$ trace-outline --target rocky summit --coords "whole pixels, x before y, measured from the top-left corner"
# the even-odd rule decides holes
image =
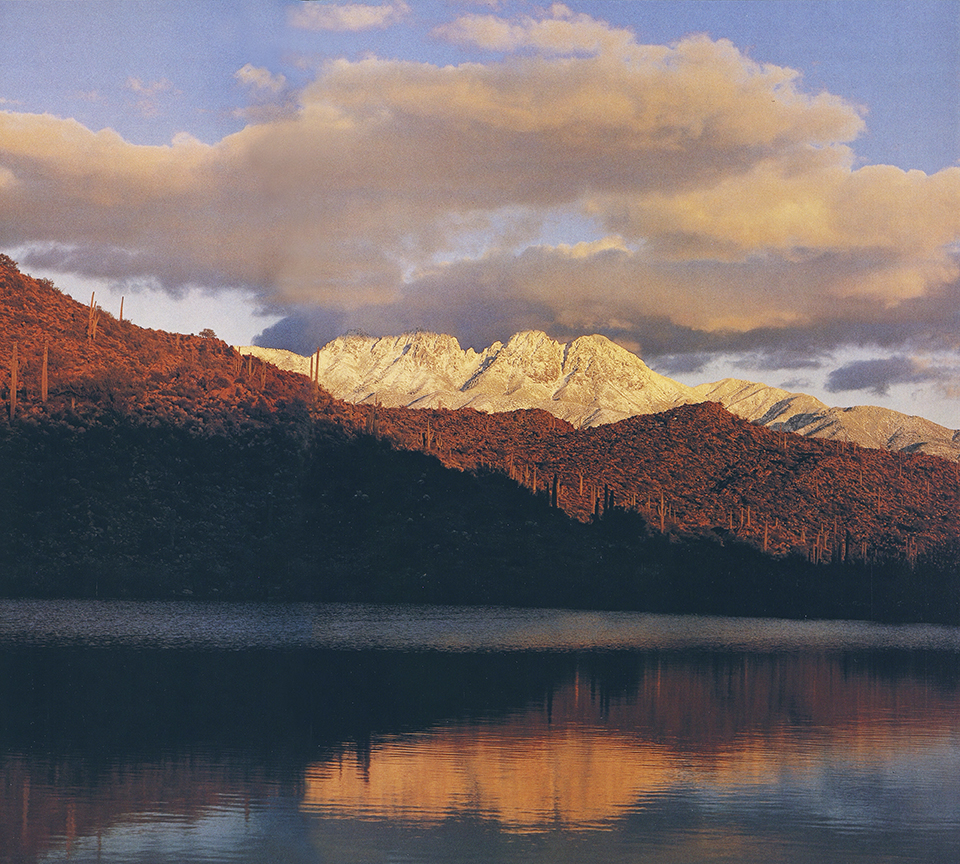
[[[852,443],[875,449],[926,453],[955,461],[960,460],[960,433],[919,417],[873,406],[831,407],[814,397],[762,384],[731,378],[690,387],[653,371],[637,356],[602,335],[583,336],[563,344],[538,331],[524,331],[479,352],[462,348],[453,336],[419,331],[398,336],[378,338],[360,334],[341,335],[309,358],[279,349],[246,346],[239,351],[267,360],[279,368],[315,376],[322,387],[336,397],[349,402],[396,407],[457,409],[467,407],[489,413],[536,408],[549,412],[579,428],[603,425],[639,415],[657,413],[686,403],[717,402],[742,419],[776,430]]]

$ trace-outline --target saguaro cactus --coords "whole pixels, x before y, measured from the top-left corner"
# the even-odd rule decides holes
[[[15,420],[17,405],[18,375],[18,343],[14,342],[13,347],[10,365],[11,373],[10,400],[10,421]]]
[[[87,336],[89,341],[95,341],[99,320],[100,310],[95,304],[95,292],[92,292],[90,304],[88,312],[88,317]]]
[[[367,434],[376,438],[380,438],[380,430],[378,410],[379,406],[379,402],[378,401],[374,403],[371,411],[367,414],[365,430]]]
[[[44,404],[48,401],[48,346],[45,342],[44,347],[41,374],[41,399]]]

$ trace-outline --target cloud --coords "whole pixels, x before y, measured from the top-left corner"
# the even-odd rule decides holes
[[[434,31],[435,36],[456,44],[475,46],[488,51],[507,52],[530,49],[549,54],[584,54],[617,53],[627,56],[638,49],[630,30],[614,28],[585,14],[576,14],[563,4],[556,3],[551,6],[549,12],[535,16],[523,15],[511,20],[491,15],[467,14],[449,24],[438,26]]]
[[[289,16],[291,26],[301,29],[325,31],[359,31],[383,28],[394,24],[410,12],[410,7],[402,0],[380,5],[356,4],[344,4],[340,5],[307,0],[296,7],[292,7]]]
[[[262,331],[255,339],[254,344],[266,347],[282,348],[306,356],[311,354],[318,348],[350,329],[361,329],[354,325],[346,325],[343,313],[315,307],[302,307],[293,310],[286,309],[287,314],[279,321]]]
[[[668,46],[639,44],[630,32],[559,6],[520,19],[464,15],[443,31],[448,39],[490,46],[508,57],[449,66],[375,58],[330,61],[296,94],[271,72],[247,64],[236,78],[267,100],[283,94],[283,110],[248,114],[248,126],[211,146],[180,136],[168,146],[134,146],[109,129],[95,132],[72,120],[0,110],[0,211],[17,216],[0,222],[0,248],[17,248],[20,261],[118,281],[149,282],[175,292],[189,286],[250,288],[279,307],[323,309],[322,320],[384,333],[419,326],[450,331],[469,344],[485,344],[531,326],[562,337],[596,330],[662,358],[728,352],[793,367],[839,344],[881,345],[904,355],[923,350],[958,350],[960,295],[960,168],[928,174],[885,166],[857,166],[853,145],[864,127],[862,109],[828,93],[807,93],[796,70],[754,62],[728,41],[695,36]],[[303,4],[295,10],[317,25],[389,19],[407,7]],[[546,245],[542,228],[557,223],[588,226],[586,235]],[[144,98],[168,92],[169,84],[130,84]]]
[[[234,73],[234,78],[246,88],[249,104],[235,109],[233,115],[253,124],[262,124],[294,116],[298,109],[295,96],[283,74],[270,72],[268,69],[247,63]]]
[[[129,77],[126,82],[126,88],[133,92],[138,97],[135,103],[136,110],[144,117],[157,117],[160,111],[160,98],[162,94],[168,93],[178,95],[181,91],[177,90],[170,81],[165,79],[149,82],[145,82],[136,77]]]
[[[256,90],[272,94],[276,94],[282,91],[286,85],[286,77],[281,74],[274,74],[264,68],[255,67],[248,63],[234,73],[234,77],[243,84]]]
[[[940,382],[955,387],[959,377],[957,369],[934,366],[912,357],[898,355],[886,358],[853,361],[832,371],[827,379],[826,388],[829,392],[835,392],[857,390],[868,390],[878,396],[886,396],[890,387],[897,384],[920,384],[930,382]]]

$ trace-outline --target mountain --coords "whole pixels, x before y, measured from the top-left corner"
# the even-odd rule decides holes
[[[735,414],[759,425],[807,436],[853,442],[865,447],[892,451],[921,452],[955,461],[960,460],[960,431],[951,430],[924,418],[874,406],[831,407],[812,396],[794,393],[778,388],[737,379],[725,379],[718,382],[699,385],[693,389],[698,400],[718,402]]]
[[[454,337],[422,332],[378,339],[354,334],[341,336],[326,345],[316,354],[319,383],[335,397],[351,402],[415,408],[472,408],[489,413],[532,408],[542,409],[580,428],[618,421],[637,414],[653,413],[694,401],[692,389],[652,371],[638,357],[599,335],[581,337],[568,344],[560,344],[537,330],[515,334],[507,343],[497,342],[480,353],[462,349]],[[286,351],[242,346],[241,353],[266,359],[282,368],[309,375],[313,360]]]
[[[496,412],[358,404],[337,399],[305,376],[239,353],[217,339],[147,330],[64,295],[50,281],[32,279],[0,257],[0,596],[171,597],[546,605],[700,613],[960,621],[960,466],[923,454],[864,449],[848,442],[805,438],[749,423],[712,401],[685,404],[580,429],[540,408]],[[446,380],[477,390],[483,380],[497,381],[499,396],[541,400],[572,393],[571,405],[621,397],[646,407],[676,396],[668,380],[647,374],[638,359],[611,354],[600,337],[560,346],[535,332],[480,354],[455,350],[449,336],[420,340],[370,359],[369,341],[351,336],[331,367],[348,377],[379,363],[383,381],[406,382],[414,399],[433,393]]]
[[[265,359],[281,368],[309,375],[315,368],[319,383],[334,396],[349,402],[413,408],[474,408],[488,413],[538,407],[580,428],[616,422],[632,416],[655,413],[684,404],[717,401],[734,414],[758,425],[808,436],[853,442],[871,448],[927,453],[956,461],[960,458],[960,433],[919,417],[877,407],[833,408],[813,397],[734,378],[690,387],[652,371],[640,358],[601,335],[583,336],[563,345],[539,331],[521,332],[480,352],[462,349],[454,337],[420,331],[399,336],[378,338],[355,334],[341,336],[326,345],[312,359],[277,349],[248,346],[240,348],[241,353]]]

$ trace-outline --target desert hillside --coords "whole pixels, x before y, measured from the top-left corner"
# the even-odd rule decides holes
[[[342,402],[305,376],[241,354],[214,337],[149,331],[65,296],[47,281],[31,279],[6,258],[0,262],[0,461],[0,593],[10,596],[187,596],[539,604],[674,611],[960,620],[960,475],[956,464],[930,455],[868,449],[846,442],[820,440],[747,423],[714,402],[682,404],[662,412],[579,429],[543,410],[414,409]]]

